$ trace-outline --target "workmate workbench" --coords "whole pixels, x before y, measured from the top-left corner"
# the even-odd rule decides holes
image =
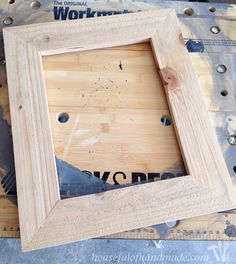
[[[142,181],[162,180],[168,178],[184,175],[185,170],[182,158],[171,121],[164,94],[160,89],[156,97],[151,93],[145,97],[146,103],[152,104],[157,99],[159,104],[158,110],[164,118],[159,123],[159,140],[153,153],[159,154],[159,158],[155,160],[156,169],[149,164],[148,160],[152,161],[153,155],[149,156],[145,164],[139,160],[143,158],[137,154],[133,159],[133,163],[137,164],[137,171],[133,170],[120,154],[129,146],[117,145],[113,156],[107,156],[105,152],[99,152],[100,158],[96,157],[95,152],[100,151],[91,145],[98,140],[97,133],[109,133],[109,128],[105,122],[98,123],[94,132],[88,134],[85,130],[92,129],[93,123],[89,124],[89,128],[78,128],[79,124],[76,118],[63,127],[56,117],[58,112],[64,113],[63,109],[57,109],[57,103],[63,99],[64,106],[72,112],[75,99],[79,98],[81,104],[89,106],[96,104],[97,100],[105,106],[123,102],[122,91],[121,87],[125,86],[126,82],[132,81],[134,86],[142,84],[151,88],[155,87],[149,74],[155,67],[155,63],[152,58],[150,46],[145,44],[136,45],[96,51],[96,55],[90,51],[79,54],[68,54],[48,57],[44,59],[45,79],[48,89],[48,95],[51,120],[62,197],[66,198],[95,192],[98,185],[102,182],[102,188],[107,188],[111,185],[120,185]],[[192,2],[164,1],[88,1],[84,2],[72,1],[35,1],[11,0],[0,4],[1,30],[3,27],[70,19],[80,19],[100,15],[106,15],[169,7],[175,8],[180,21],[181,28],[186,46],[189,52],[199,80],[204,98],[233,182],[236,178],[236,79],[235,75],[236,61],[236,6],[229,4],[201,3]],[[16,199],[14,163],[4,54],[3,43],[1,33],[0,46],[0,178],[2,182],[0,189],[0,237],[19,237],[19,229]],[[163,224],[113,235],[109,238],[152,239],[236,240],[236,217],[235,210],[226,212]],[[86,80],[91,90],[91,95],[84,95],[82,87],[78,92],[73,89],[79,82],[85,84]],[[92,156],[96,161],[93,168],[86,166],[86,162],[82,163],[78,157],[82,155]],[[83,144],[90,145],[89,152],[81,151],[75,147],[79,136],[83,136]],[[89,182],[80,182],[76,167],[90,175]],[[99,72],[99,68],[105,69],[107,74],[96,78],[95,73]],[[134,98],[133,103],[136,107],[140,107],[140,98]],[[74,73],[89,71],[85,78]],[[131,118],[127,123],[127,128],[136,121]],[[145,136],[145,131],[138,133],[139,139]],[[59,73],[63,73],[58,76],[57,82],[51,78]],[[77,137],[70,132],[77,129]],[[88,190],[84,193],[81,192],[81,186]],[[135,74],[129,79],[131,70]],[[67,116],[61,116],[62,120],[66,120]],[[119,77],[109,78],[115,76],[119,71]],[[110,148],[109,143],[106,148]],[[139,76],[143,77],[140,81]]]

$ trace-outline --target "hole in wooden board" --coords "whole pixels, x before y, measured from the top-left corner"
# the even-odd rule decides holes
[[[166,180],[170,178],[187,175],[172,121],[163,86],[152,51],[151,44],[144,43],[109,49],[103,49],[47,56],[43,56],[43,64],[46,86],[52,133],[61,190],[61,194],[64,198],[92,193],[100,192],[114,188],[124,187],[128,184],[151,181]],[[69,113],[69,122],[62,124],[58,121],[58,113]]]
[[[58,116],[58,118],[57,118],[60,123],[66,123],[69,119],[69,114],[64,112],[62,114],[61,112]]]
[[[236,174],[236,166],[235,167],[234,165],[233,170]]]
[[[161,122],[163,126],[170,126],[172,122],[170,117],[166,116],[162,116],[164,117],[161,117]]]
[[[11,4],[15,3],[15,0],[8,0],[8,3]]]

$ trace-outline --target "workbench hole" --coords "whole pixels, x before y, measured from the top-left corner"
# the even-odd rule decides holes
[[[15,0],[8,0],[8,3],[11,4],[15,3]]]
[[[235,146],[236,144],[236,135],[230,135],[228,138],[228,143],[231,145]]]
[[[170,117],[166,116],[162,116],[161,121],[162,125],[165,126],[170,126],[172,122]]]
[[[58,121],[61,123],[65,123],[69,120],[69,116],[68,113],[67,113],[63,112],[65,113],[60,113],[58,116]]]
[[[184,14],[188,16],[192,16],[194,13],[194,12],[193,8],[185,8],[184,10]]]
[[[41,7],[41,3],[38,1],[33,1],[31,4],[31,8],[34,9],[39,9]]]
[[[227,71],[227,67],[225,65],[221,64],[217,65],[216,68],[217,72],[222,74],[226,72]]]
[[[227,90],[223,90],[219,93],[223,96],[227,96],[228,95],[228,91]]]
[[[13,23],[13,19],[10,17],[5,17],[3,20],[3,24],[6,26],[8,26],[12,24]]]
[[[210,29],[210,31],[214,34],[218,34],[220,32],[220,28],[217,26],[212,26]]]
[[[234,165],[233,170],[236,174],[236,166],[235,167]]]
[[[210,12],[214,13],[216,10],[216,8],[214,7],[210,7],[209,10]]]

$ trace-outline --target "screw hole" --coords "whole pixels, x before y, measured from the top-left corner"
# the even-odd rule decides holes
[[[209,10],[210,12],[214,13],[216,10],[216,8],[214,7],[210,7]]]
[[[193,8],[185,8],[184,10],[184,14],[188,16],[192,16],[194,13],[194,12]]]
[[[13,19],[10,17],[5,17],[3,20],[3,24],[6,26],[8,26],[12,24],[13,23]]]
[[[220,64],[218,65],[217,65],[216,69],[218,73],[221,73],[222,74],[226,72],[227,71],[227,67],[225,65],[221,64]]]
[[[41,7],[41,3],[38,1],[33,1],[31,4],[31,8],[36,10],[40,8]]]
[[[234,165],[233,170],[236,174],[236,166],[235,167]]]
[[[65,123],[69,120],[69,116],[68,113],[60,113],[58,116],[58,121],[61,123]]]
[[[218,34],[220,32],[220,28],[217,26],[212,26],[210,29],[210,31],[214,34]]]
[[[15,0],[8,0],[8,3],[11,4],[15,3]]]
[[[163,126],[170,126],[172,122],[170,118],[168,116],[164,116],[161,118],[161,122]]]
[[[223,96],[227,96],[228,95],[228,91],[227,90],[223,90],[219,93]]]

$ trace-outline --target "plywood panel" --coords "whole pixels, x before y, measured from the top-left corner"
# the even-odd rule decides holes
[[[150,173],[177,172],[184,174],[182,159],[173,126],[164,126],[161,121],[162,116],[170,117],[170,115],[163,88],[153,56],[152,50],[149,43],[145,43],[121,47],[57,55],[44,57],[43,61],[50,113],[55,151],[57,157],[64,160],[82,170],[108,172],[114,173],[121,170],[127,177],[123,181],[129,183],[132,172]],[[65,123],[58,122],[57,115],[64,112],[69,113],[69,120]]]

